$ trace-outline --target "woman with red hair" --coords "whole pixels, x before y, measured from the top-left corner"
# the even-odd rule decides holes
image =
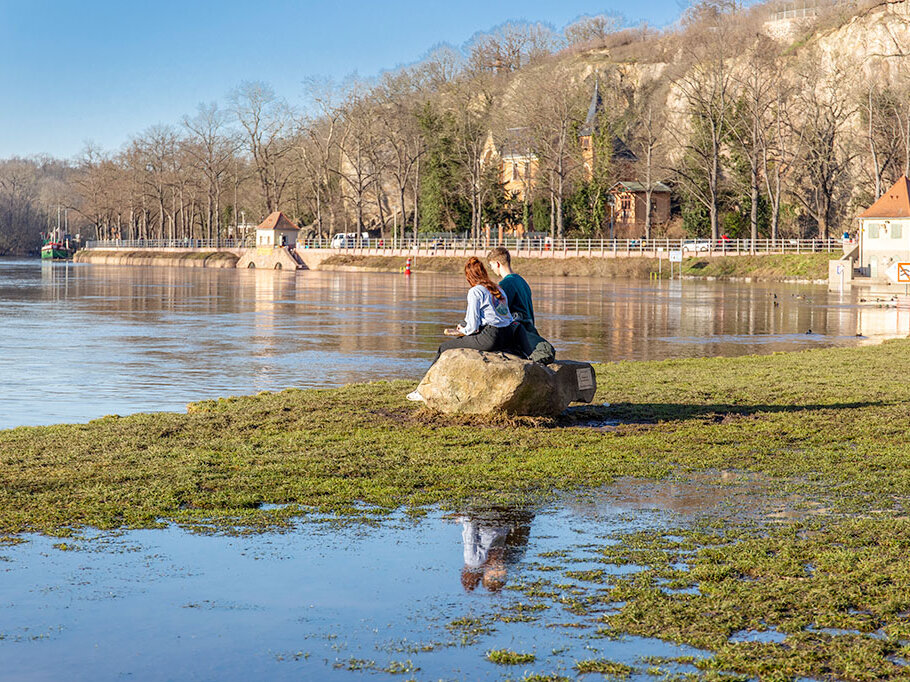
[[[457,326],[456,331],[461,336],[443,342],[439,347],[434,365],[444,351],[456,348],[470,348],[482,351],[502,351],[520,354],[519,350],[515,348],[513,318],[509,311],[508,302],[505,295],[498,285],[491,280],[482,262],[477,257],[471,257],[465,265],[465,276],[470,289],[467,295],[467,305],[464,323]],[[407,396],[410,400],[419,401],[424,399],[415,391]]]

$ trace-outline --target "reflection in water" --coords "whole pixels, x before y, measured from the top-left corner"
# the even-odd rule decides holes
[[[529,540],[531,523],[534,515],[531,511],[516,509],[493,509],[482,511],[469,511],[457,518],[462,524],[462,536],[464,548],[464,565],[461,575],[461,582],[465,592],[473,592],[481,583],[488,592],[499,592],[506,584],[508,567],[519,562],[523,556]]]
[[[503,619],[529,604],[529,595],[511,590],[465,592],[452,575],[464,548],[451,518],[434,509],[417,521],[400,510],[367,527],[330,518],[296,521],[276,532],[199,534],[172,525],[156,530],[76,533],[61,546],[57,537],[29,536],[29,542],[0,548],[2,562],[0,648],[4,680],[220,680],[341,680],[388,679],[408,667],[410,679],[498,680],[514,677],[514,670],[500,669],[487,660],[486,651],[505,648],[537,655],[532,673],[575,676],[576,661],[600,657],[636,666],[644,656],[682,657],[701,653],[693,648],[641,637],[602,637],[593,634],[603,623],[596,609],[576,614],[561,607],[562,587],[554,597],[534,597],[535,602],[556,607],[535,611],[534,619]],[[556,506],[535,509],[533,537],[528,533],[532,515],[521,512],[465,513],[465,519],[481,528],[509,528],[487,554],[500,553],[499,568],[490,568],[490,585],[506,567],[515,582],[565,581],[565,572],[544,571],[535,559],[555,551],[585,562],[591,558],[592,542],[609,543],[637,531],[674,532],[690,519],[646,510],[633,515],[604,503],[581,515]]]
[[[289,387],[328,387],[358,381],[421,377],[442,337],[441,329],[463,315],[465,286],[461,276],[420,274],[407,278],[393,273],[301,272],[108,266],[0,260],[0,370],[6,383],[0,397],[0,427],[70,421],[150,410],[180,410],[191,400]],[[910,312],[861,304],[856,294],[829,294],[821,286],[680,281],[651,283],[634,281],[530,277],[540,331],[556,346],[560,357],[601,362],[758,353],[835,345],[855,345],[890,336],[906,336],[910,330]]]

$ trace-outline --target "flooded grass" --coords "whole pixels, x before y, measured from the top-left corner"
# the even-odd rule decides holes
[[[119,606],[150,609],[150,628],[178,617],[180,636],[198,627],[185,619],[210,613],[198,625],[218,652],[212,613],[252,628],[263,637],[205,674],[230,677],[280,664],[278,677],[321,671],[411,676],[417,679],[495,677],[549,679],[580,674],[579,663],[630,666],[634,679],[743,675],[764,678],[905,679],[910,647],[910,447],[910,386],[904,380],[910,341],[892,341],[881,346],[754,357],[598,365],[598,406],[559,420],[439,419],[406,403],[407,382],[354,385],[339,390],[293,391],[194,403],[186,415],[162,413],[0,432],[0,556],[7,617],[0,640],[14,667],[30,641],[63,653],[98,673],[154,672],[155,667],[110,668],[84,653],[104,638]],[[190,661],[201,652],[169,634],[149,641]],[[90,603],[78,612],[96,627],[75,637],[64,603]],[[498,667],[486,658],[493,651],[535,656],[534,662]],[[695,657],[689,662],[642,664],[646,657]],[[653,520],[653,508],[668,510],[677,520]],[[470,553],[486,541],[497,552]],[[610,430],[587,426],[592,421],[610,422]],[[360,585],[372,590],[368,599],[355,592]]]

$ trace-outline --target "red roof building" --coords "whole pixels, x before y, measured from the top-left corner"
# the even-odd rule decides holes
[[[876,279],[883,279],[894,263],[910,263],[910,180],[903,175],[896,183],[865,211],[859,217],[860,223],[859,246],[859,266],[864,275]]]
[[[300,228],[279,211],[274,211],[256,229],[256,246],[264,248],[286,246],[290,247],[295,246]]]

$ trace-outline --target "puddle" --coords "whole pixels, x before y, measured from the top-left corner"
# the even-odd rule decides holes
[[[299,505],[287,503],[282,503],[278,504],[261,502],[257,504],[257,509],[265,511],[272,511],[281,510],[293,507],[297,507]]]
[[[686,541],[680,529],[731,502],[741,506],[753,484],[664,483],[622,480],[608,489],[564,498],[547,508],[468,508],[455,513],[432,510],[420,517],[402,512],[372,514],[368,524],[332,517],[303,517],[278,531],[252,534],[202,534],[173,525],[154,530],[82,533],[66,540],[31,535],[26,543],[5,547],[0,565],[0,652],[6,677],[17,679],[168,679],[178,670],[182,678],[223,679],[343,679],[365,673],[411,679],[518,679],[530,673],[575,677],[575,662],[605,658],[634,667],[636,677],[650,678],[642,659],[706,655],[690,647],[607,632],[599,618],[624,606],[608,599],[611,581],[651,569],[646,562],[610,563],[610,551],[623,549],[623,537],[643,531],[665,532],[660,541],[672,545]],[[487,652],[501,649],[535,655],[534,663],[501,667],[487,660]],[[668,566],[683,571],[687,563],[671,546]],[[698,588],[667,585],[664,590],[696,594]],[[767,642],[774,632],[742,634]],[[261,509],[282,509],[285,505],[262,504]]]
[[[805,628],[805,631],[814,633],[825,634],[831,636],[844,636],[848,635],[853,636],[862,636],[863,633],[855,629],[851,629],[828,627],[819,628],[810,626]]]
[[[751,630],[742,630],[732,634],[729,638],[729,642],[740,643],[747,643],[751,642],[766,643],[783,643],[787,636],[786,634],[779,631],[774,628],[769,628],[763,631]]]

